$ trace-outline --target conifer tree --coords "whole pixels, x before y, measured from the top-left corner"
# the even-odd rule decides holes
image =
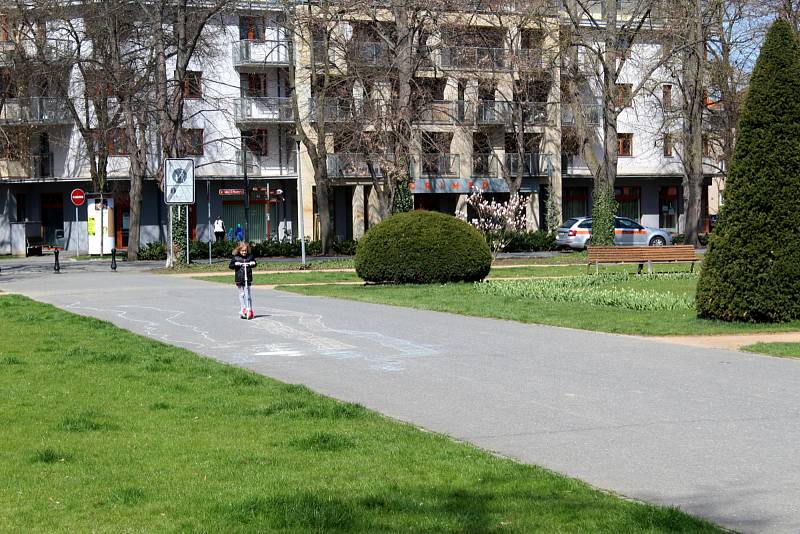
[[[718,224],[712,235],[697,289],[696,306],[699,317],[734,321],[775,322],[800,318],[800,46],[790,24],[784,20],[777,20],[769,30],[754,71],[737,132],[738,138],[724,192],[724,203]]]

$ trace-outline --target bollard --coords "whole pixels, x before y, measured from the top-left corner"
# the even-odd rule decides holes
[[[116,256],[116,248],[112,248],[111,251],[111,267],[112,271],[116,271],[117,267]]]
[[[55,256],[54,265],[54,273],[60,273],[59,253],[59,249],[55,249],[54,252],[54,258]]]

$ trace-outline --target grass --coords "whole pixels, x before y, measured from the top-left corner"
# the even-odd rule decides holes
[[[300,271],[326,269],[354,269],[354,260],[350,258],[342,259],[308,260],[305,267],[301,265],[299,257],[295,260],[282,262],[263,259],[257,259],[258,263],[257,270],[277,271],[282,270],[296,270]],[[201,260],[195,260],[189,265],[179,265],[171,269],[153,269],[151,272],[162,274],[220,272],[229,272],[229,259],[216,259],[210,264]]]
[[[326,285],[318,286],[281,286],[279,289],[307,295],[325,296],[475,316],[607,332],[640,335],[688,335],[796,331],[800,330],[800,321],[772,324],[734,323],[696,319],[695,310],[665,310],[636,311],[614,307],[550,301],[480,294],[471,283],[423,286],[407,285],[349,286]],[[694,295],[696,280],[648,280],[644,278],[619,283],[615,286],[658,291],[668,291]]]
[[[119,329],[108,323],[72,314],[14,295],[0,297],[0,387],[4,401],[0,416],[3,438],[0,443],[0,531],[39,531],[322,532],[720,532],[714,526],[675,510],[624,500],[538,467],[523,465],[380,416],[357,405],[337,402],[300,386],[284,384]]]
[[[255,274],[253,277],[253,285],[297,284],[313,283],[359,282],[362,280],[353,272],[325,272],[299,271],[295,273],[286,273],[286,272],[266,274]],[[233,276],[232,271],[230,276],[223,277],[219,276],[198,276],[193,278],[206,281],[231,284],[233,283]]]
[[[774,342],[772,343],[758,343],[742,347],[742,350],[755,353],[765,354],[778,357],[791,358],[800,358],[800,343],[792,342]]]

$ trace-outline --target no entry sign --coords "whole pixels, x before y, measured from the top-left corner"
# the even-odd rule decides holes
[[[81,189],[77,188],[72,191],[70,197],[72,202],[76,207],[80,206],[84,204],[86,199],[86,193]]]

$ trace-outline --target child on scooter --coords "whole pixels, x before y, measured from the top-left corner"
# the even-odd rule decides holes
[[[252,268],[256,266],[256,261],[250,251],[248,243],[240,241],[234,249],[232,258],[229,264],[229,269],[235,269],[235,283],[238,289],[240,306],[241,309],[240,314],[241,319],[253,319],[254,315],[252,305],[251,288],[253,276],[252,273]]]

